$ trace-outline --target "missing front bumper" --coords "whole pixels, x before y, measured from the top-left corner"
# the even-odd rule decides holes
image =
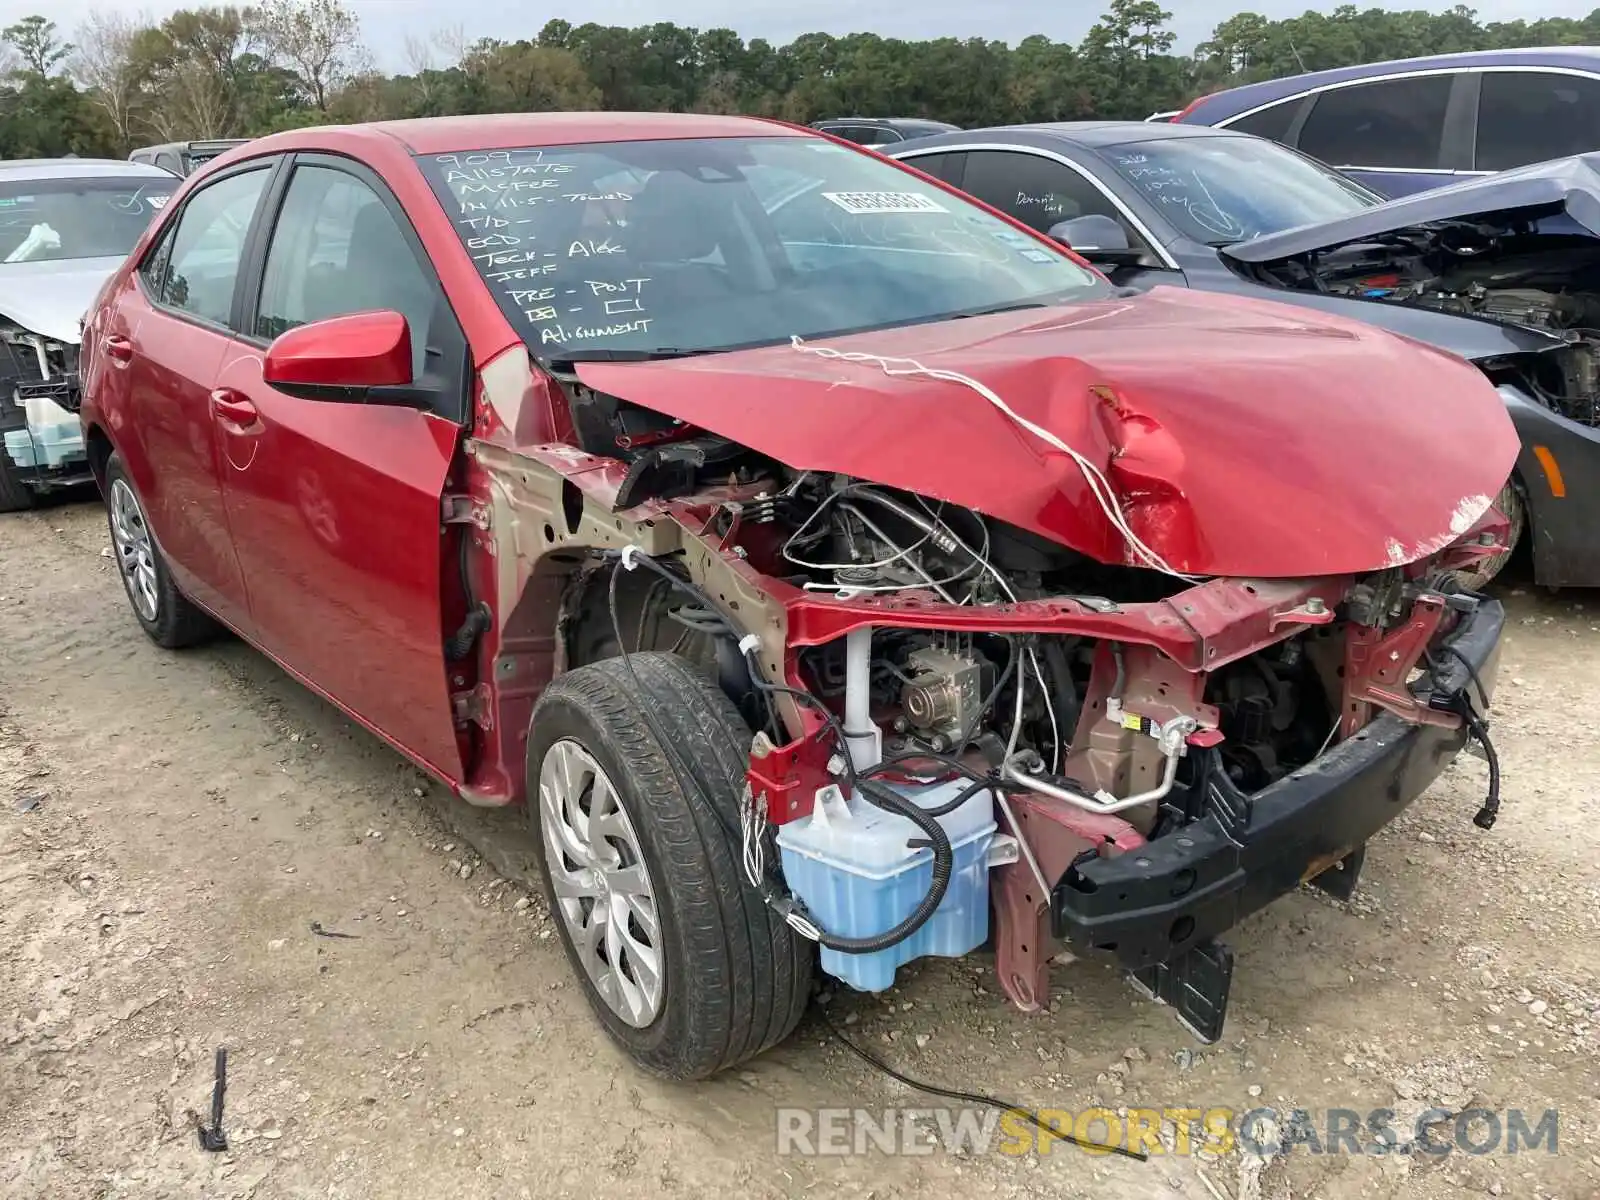
[[[76,374],[39,381],[13,383],[10,401],[0,419],[0,440],[8,460],[36,487],[48,487],[75,480],[84,473],[87,459],[80,420],[81,392]]]
[[[1206,816],[1133,851],[1109,857],[1086,857],[1066,871],[1051,892],[1051,932],[1076,951],[1113,954],[1146,992],[1175,1005],[1190,1028],[1207,1041],[1219,1035],[1232,959],[1214,940],[1253,912],[1331,870],[1327,890],[1349,894],[1365,843],[1431,785],[1469,739],[1466,729],[1410,724],[1386,711],[1314,763],[1251,796],[1239,792],[1220,771],[1212,772],[1206,790]],[[1498,602],[1485,600],[1469,615],[1449,641],[1492,694],[1505,615]],[[1486,704],[1464,663],[1450,655],[1437,672],[1442,692],[1470,689],[1481,710]]]

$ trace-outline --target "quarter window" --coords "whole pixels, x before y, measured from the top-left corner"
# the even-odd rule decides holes
[[[247,234],[270,172],[264,168],[226,177],[195,192],[185,205],[169,244],[164,244],[148,263],[157,274],[147,277],[160,304],[218,324],[228,324]]]
[[[956,183],[966,158],[965,152],[947,152],[916,155],[902,159],[906,164],[928,174],[950,183]]]
[[[1486,171],[1497,171],[1600,149],[1600,79],[1547,72],[1517,72],[1487,72],[1482,75],[1477,128],[1476,169]]]
[[[1331,165],[1382,168],[1437,169],[1440,164],[1440,152],[1453,75],[1443,74],[1357,84],[1320,93],[1298,139],[1298,149]]]

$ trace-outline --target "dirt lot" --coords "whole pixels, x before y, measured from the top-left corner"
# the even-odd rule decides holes
[[[1592,1196],[1600,1193],[1600,952],[1593,931],[1600,904],[1600,752],[1590,722],[1600,707],[1600,600],[1507,589],[1513,617],[1495,729],[1507,776],[1502,822],[1488,835],[1470,825],[1485,779],[1483,763],[1466,758],[1370,850],[1363,886],[1350,906],[1305,891],[1235,931],[1239,962],[1226,1041],[1203,1050],[1108,970],[1079,963],[1059,968],[1056,1011],[1028,1019],[999,998],[987,959],[923,966],[887,998],[840,996],[831,1010],[849,1035],[916,1077],[1052,1108],[1137,1106],[1331,1109],[1559,1109],[1559,1154],[1321,1155],[1159,1157],[1143,1165],[1057,1146],[1045,1155],[776,1156],[775,1107],[933,1104],[854,1059],[813,1017],[790,1043],[745,1070],[694,1088],[661,1085],[632,1071],[591,1023],[540,901],[526,899],[532,853],[518,814],[465,811],[372,738],[238,642],[174,657],[149,646],[126,611],[96,503],[0,519],[0,1196],[685,1197],[712,1190],[743,1197],[1097,1197]],[[230,1048],[229,1154],[202,1153],[186,1111],[208,1109],[216,1047]],[[317,937],[311,923],[358,937]]]

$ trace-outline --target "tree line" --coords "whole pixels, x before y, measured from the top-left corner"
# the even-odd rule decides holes
[[[802,122],[838,115],[926,116],[966,126],[1094,118],[1141,118],[1235,83],[1375,60],[1501,47],[1600,43],[1600,7],[1586,17],[1484,22],[1464,4],[1445,12],[1360,10],[1352,4],[1274,22],[1249,11],[1224,20],[1192,54],[1176,53],[1170,13],[1156,0],[1115,0],[1078,45],[1034,34],[1015,45],[979,38],[912,41],[867,34],[805,34],[782,46],[724,28],[700,30],[665,22],[629,28],[551,20],[525,40],[467,39],[456,29],[407,40],[405,69],[393,75],[375,68],[356,14],[340,0],[266,0],[253,6],[194,6],[152,24],[111,10],[96,12],[77,30],[64,31],[44,15],[30,16],[0,31],[0,157],[124,155],[135,146],[155,142],[255,135],[310,124],[473,113],[570,109],[665,110],[766,115]]]

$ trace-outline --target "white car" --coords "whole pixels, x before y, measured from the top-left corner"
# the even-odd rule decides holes
[[[150,165],[117,160],[63,158],[0,162],[0,439],[0,512],[30,508],[39,494],[90,479],[81,431],[75,414],[80,322],[99,290],[182,181],[168,171]]]

